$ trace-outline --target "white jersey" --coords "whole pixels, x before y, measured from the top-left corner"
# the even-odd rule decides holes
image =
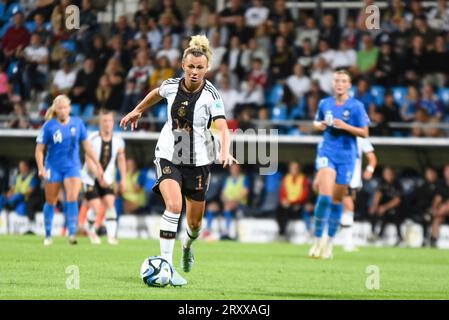
[[[88,135],[88,140],[90,143],[94,152],[102,166],[104,171],[104,179],[109,186],[115,182],[116,170],[116,161],[119,150],[124,150],[125,144],[123,139],[113,134],[111,141],[107,142],[103,141],[98,130]],[[87,167],[87,163],[85,163],[82,170],[82,175],[81,175],[83,183],[94,186],[96,177],[89,171]]]
[[[362,187],[362,160],[363,154],[366,154],[374,151],[374,148],[372,144],[367,139],[359,137],[357,137],[357,156],[354,168],[352,179],[350,183],[349,187],[353,189],[357,189]]]
[[[168,104],[167,109],[168,118],[163,128],[156,146],[155,157],[165,159],[175,164],[184,164],[188,165],[201,166],[209,164],[217,159],[218,151],[219,147],[210,130],[211,121],[220,118],[225,119],[225,114],[224,105],[221,97],[217,90],[207,79],[202,89],[195,93],[189,93],[182,89],[181,82],[184,78],[173,78],[164,81],[159,88],[159,95],[167,99]]]

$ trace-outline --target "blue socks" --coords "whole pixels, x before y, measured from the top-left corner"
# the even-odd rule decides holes
[[[323,195],[319,195],[317,200],[316,203],[314,212],[315,222],[315,237],[320,238],[321,238],[328,219],[331,203],[331,196]]]
[[[45,230],[46,238],[47,238],[51,237],[51,233],[53,220],[55,206],[51,205],[46,202],[45,201],[44,208],[44,218]]]
[[[69,232],[69,236],[74,236],[76,232],[78,217],[78,202],[74,201],[76,202],[66,202],[65,204],[68,232]]]
[[[340,225],[341,218],[343,211],[343,204],[341,203],[338,204],[332,203],[330,207],[330,212],[328,224],[328,237],[333,238],[337,232]]]
[[[310,232],[312,227],[312,212],[304,211],[303,214],[303,218],[306,228],[307,232]]]
[[[208,210],[206,210],[206,212],[205,216],[207,224],[206,225],[206,229],[210,231],[211,231],[212,227],[212,224],[214,216],[213,212],[212,212]]]
[[[226,210],[228,211],[224,211],[223,215],[225,220],[226,226],[226,231],[229,235],[230,231],[230,229],[232,221],[232,211],[230,210]]]

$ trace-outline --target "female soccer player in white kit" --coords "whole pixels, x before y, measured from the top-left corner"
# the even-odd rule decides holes
[[[120,125],[125,129],[129,123],[132,130],[136,129],[138,120],[149,107],[166,97],[168,104],[168,119],[161,132],[155,151],[155,161],[158,179],[153,191],[162,195],[166,209],[161,218],[160,227],[160,242],[161,256],[172,264],[173,251],[178,223],[182,208],[183,196],[185,199],[187,224],[185,236],[182,242],[182,254],[181,265],[184,272],[189,272],[194,262],[194,258],[191,246],[194,240],[198,238],[205,208],[205,195],[210,179],[210,164],[218,158],[223,167],[238,162],[229,153],[230,139],[223,102],[218,92],[210,82],[204,79],[212,61],[212,54],[208,39],[204,36],[197,35],[192,37],[188,48],[184,51],[182,59],[182,67],[185,73],[184,77],[165,80],[160,87],[153,90],[128,114],[121,121]],[[212,121],[220,132],[221,149],[217,155],[217,146],[209,129]],[[188,284],[186,280],[175,270],[170,285],[177,286]]]
[[[100,244],[101,240],[96,233],[94,224],[97,215],[103,205],[105,209],[106,227],[108,243],[113,245],[118,244],[117,237],[117,213],[115,207],[115,196],[113,186],[115,182],[116,172],[116,162],[122,178],[119,185],[120,190],[123,194],[126,186],[126,169],[125,144],[123,139],[113,134],[114,120],[113,112],[108,110],[100,110],[99,115],[99,130],[92,133],[88,136],[88,140],[91,144],[104,172],[103,181],[98,181],[95,177],[95,168],[91,160],[86,157],[82,173],[82,180],[84,184],[85,193],[85,197],[88,202],[89,210],[87,215],[88,225],[88,234],[90,239],[93,244]]]

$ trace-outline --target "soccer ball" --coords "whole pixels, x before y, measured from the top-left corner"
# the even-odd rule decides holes
[[[173,270],[169,262],[163,258],[158,256],[152,256],[146,259],[145,259],[141,266],[140,273],[143,282],[149,286],[160,287],[164,287],[169,284],[173,274]]]

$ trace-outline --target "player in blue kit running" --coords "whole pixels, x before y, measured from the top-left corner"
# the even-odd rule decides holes
[[[367,138],[369,120],[363,104],[359,101],[349,96],[348,92],[351,87],[351,76],[345,69],[334,72],[333,83],[333,88],[335,96],[326,98],[320,101],[314,123],[314,127],[324,132],[322,144],[318,149],[317,166],[319,177],[319,195],[316,202],[314,214],[315,220],[315,241],[309,252],[309,257],[328,259],[332,258],[333,239],[339,227],[343,209],[342,200],[347,192],[347,188],[351,180],[357,156],[357,145],[356,136]],[[328,240],[322,241],[323,230],[327,224]]]
[[[62,183],[66,194],[66,204],[65,202],[67,224],[69,232],[69,244],[76,244],[77,242],[75,235],[78,216],[78,198],[81,186],[81,181],[80,176],[81,165],[79,153],[79,144],[81,143],[86,154],[95,164],[97,168],[96,177],[104,184],[103,171],[101,165],[95,155],[87,139],[86,129],[81,119],[74,117],[70,117],[70,101],[65,95],[59,95],[54,100],[52,105],[48,110],[45,117],[46,121],[37,138],[37,142],[35,154],[39,177],[45,181],[45,193],[46,201],[44,205],[44,210],[45,236],[44,245],[52,245],[51,232],[55,205],[56,205],[60,188]],[[44,166],[44,152],[46,148],[47,150]]]

